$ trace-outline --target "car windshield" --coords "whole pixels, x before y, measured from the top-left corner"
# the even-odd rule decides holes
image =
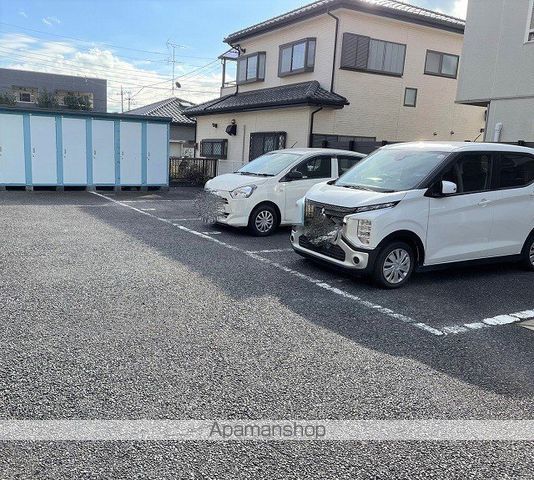
[[[262,155],[244,166],[235,173],[244,175],[263,176],[274,176],[278,174],[288,167],[290,166],[302,156],[301,154],[285,152],[275,152]]]
[[[446,152],[399,149],[381,149],[360,162],[335,182],[335,186],[382,192],[389,192],[410,190],[415,188],[450,154]]]

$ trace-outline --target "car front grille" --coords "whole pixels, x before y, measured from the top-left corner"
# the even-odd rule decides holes
[[[299,237],[299,245],[304,248],[340,261],[345,261],[346,256],[344,250],[339,246],[334,244],[318,245],[313,244],[306,236],[303,235]]]
[[[306,224],[319,217],[326,217],[331,219],[333,223],[341,223],[344,217],[357,212],[357,208],[348,207],[344,207],[306,200],[305,203],[305,211],[304,220]]]

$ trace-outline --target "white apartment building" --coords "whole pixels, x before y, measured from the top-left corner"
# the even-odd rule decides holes
[[[458,102],[468,105],[480,105],[488,108],[486,135],[486,141],[515,142],[519,141],[534,142],[534,0],[470,0],[469,4],[463,54],[463,60],[460,73],[457,98]]]
[[[464,21],[446,15],[392,0],[321,0],[229,35],[225,41],[239,56],[226,55],[224,62],[237,61],[237,77],[234,85],[223,77],[222,97],[188,109],[185,113],[197,119],[197,138],[202,156],[219,158],[219,173],[230,171],[268,151],[279,148],[315,146],[370,151],[382,142],[425,140],[475,140],[484,126],[484,108],[456,104],[457,77],[463,43]]]

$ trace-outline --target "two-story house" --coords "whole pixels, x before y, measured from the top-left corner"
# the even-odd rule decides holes
[[[463,64],[460,72],[457,99],[462,104],[487,106],[488,110],[486,134],[486,141],[515,142],[519,141],[534,142],[534,0],[470,0],[469,4],[463,54]]]
[[[229,35],[224,41],[238,52],[236,84],[230,91],[223,78],[221,97],[186,110],[186,114],[197,118],[197,138],[202,156],[220,158],[219,173],[231,171],[267,151],[287,147],[328,147],[358,150],[358,146],[386,142],[422,140],[475,140],[484,125],[484,109],[455,104],[458,71],[463,41],[464,20],[392,0],[321,0]]]
[[[97,112],[107,112],[107,80],[101,79],[21,70],[0,68],[0,94],[9,95],[14,101],[16,106],[27,108],[39,108],[39,94],[45,91],[54,96],[58,108],[72,108],[68,101],[77,101],[80,97],[87,106],[87,109]]]

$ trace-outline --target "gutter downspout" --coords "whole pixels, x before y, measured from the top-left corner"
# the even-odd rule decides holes
[[[314,124],[314,120],[315,114],[323,110],[323,107],[320,107],[312,112],[311,114],[310,121],[310,129],[309,134],[308,147],[311,148],[313,144],[313,136]]]
[[[329,11],[327,11],[327,15],[328,15],[334,19],[336,23],[335,30],[335,34],[333,54],[333,59],[332,70],[331,81],[330,92],[333,93],[334,91],[334,85],[336,66],[337,49],[339,29],[340,19]]]

